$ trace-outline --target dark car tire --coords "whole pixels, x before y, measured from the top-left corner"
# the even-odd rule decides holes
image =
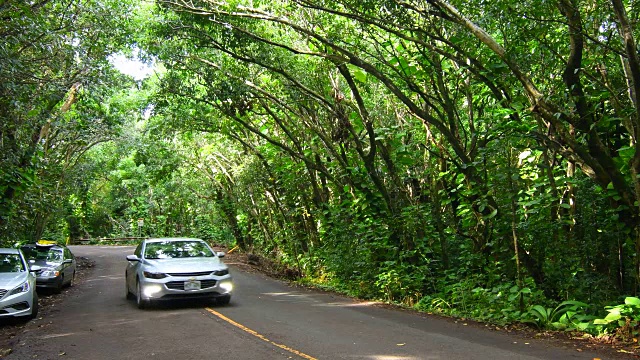
[[[139,309],[144,309],[149,306],[147,305],[149,304],[147,300],[145,300],[142,298],[141,289],[139,282],[137,280],[136,285],[136,304]]]
[[[64,275],[62,275],[59,282],[58,283],[54,289],[54,293],[56,294],[60,294],[64,285]]]
[[[224,305],[228,305],[230,303],[231,297],[230,295],[227,295],[220,297],[216,299],[216,304],[224,306]]]
[[[125,297],[127,300],[131,300],[135,298],[135,297],[130,291],[128,285],[128,284],[125,280],[125,289],[126,293]]]
[[[71,280],[70,278],[68,285],[67,283],[67,287],[72,287],[74,285],[75,277],[76,274],[75,271],[72,273]]]
[[[39,299],[37,293],[34,291],[32,310],[32,312],[28,317],[29,320],[35,319],[38,315],[39,309]]]

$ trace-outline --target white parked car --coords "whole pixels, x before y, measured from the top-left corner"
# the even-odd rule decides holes
[[[7,248],[0,248],[0,317],[23,317],[26,319],[32,319],[36,317],[38,313],[38,298],[36,290],[36,277],[33,272],[40,271],[39,266],[34,265],[30,268],[23,254],[19,249]]]
[[[233,287],[232,279],[227,266],[219,259],[224,256],[224,252],[215,252],[204,240],[189,238],[156,238],[144,240],[140,243],[133,254],[126,257],[128,263],[125,274],[126,282],[126,298],[135,298],[138,307],[143,308],[156,301],[168,301],[182,299],[206,299],[215,300],[220,304],[229,304]]]

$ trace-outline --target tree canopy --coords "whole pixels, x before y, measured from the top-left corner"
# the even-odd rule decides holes
[[[578,300],[599,306],[637,292],[640,281],[640,154],[637,150],[639,131],[640,62],[636,42],[639,9],[636,3],[621,1],[395,1],[379,0],[209,1],[157,0],[153,3],[89,1],[81,4],[50,0],[27,5],[11,1],[0,7],[6,44],[1,47],[2,133],[0,226],[5,244],[47,236],[62,238],[129,236],[141,231],[147,236],[194,236],[275,259],[295,277],[367,298],[381,298],[429,310],[500,320],[517,318],[526,304]],[[117,73],[108,62],[109,55],[134,49],[157,64],[158,72],[140,83]],[[136,228],[136,219],[145,219],[145,228]]]

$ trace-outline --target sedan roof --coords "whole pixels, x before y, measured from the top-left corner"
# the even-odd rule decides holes
[[[198,238],[178,237],[169,237],[165,238],[151,238],[144,240],[147,242],[152,242],[171,241],[205,241],[203,240]]]
[[[18,254],[19,252],[19,250],[14,248],[0,248],[0,253],[9,254]]]
[[[22,246],[20,247],[25,247],[34,248],[32,247],[41,248],[54,248],[63,249],[63,246],[62,246],[58,244],[48,244],[34,243],[30,243]]]

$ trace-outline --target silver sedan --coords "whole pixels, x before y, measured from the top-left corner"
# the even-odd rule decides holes
[[[34,265],[30,268],[23,254],[19,249],[7,248],[0,248],[0,318],[10,316],[17,317],[21,317],[25,319],[32,319],[36,317],[38,313],[38,297],[35,289],[36,281],[36,277],[33,272],[40,270],[39,266]]]
[[[224,252],[214,252],[206,242],[200,239],[186,238],[156,238],[143,240],[138,246],[133,254],[126,257],[128,263],[125,274],[126,280],[126,298],[135,298],[138,308],[144,308],[155,301],[167,301],[181,299],[214,299],[220,304],[229,304],[233,287],[232,279],[227,266],[219,259],[224,256]]]

